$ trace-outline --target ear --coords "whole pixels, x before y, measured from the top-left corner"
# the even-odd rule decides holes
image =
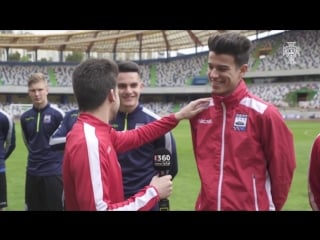
[[[240,74],[241,78],[244,78],[244,76],[248,70],[248,64],[243,64],[240,68]]]
[[[109,102],[115,102],[116,98],[115,94],[114,89],[111,89],[107,96]]]

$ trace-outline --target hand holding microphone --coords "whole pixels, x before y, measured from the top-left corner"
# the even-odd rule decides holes
[[[169,175],[171,160],[171,154],[169,150],[165,148],[159,148],[158,150],[157,148],[154,154],[154,165],[155,169],[159,172],[159,177],[166,176],[166,175],[171,178],[170,179],[171,181],[172,177],[173,176]],[[161,199],[159,203],[160,211],[169,211],[169,201],[166,197],[162,199]],[[171,183],[171,190],[169,195],[171,194],[172,188],[172,182],[170,181]]]
[[[173,187],[172,180],[171,182],[172,176],[170,175],[166,175],[161,177],[157,175],[153,177],[150,183],[150,185],[154,186],[157,190],[159,194],[160,199],[165,199],[169,197],[171,195]]]

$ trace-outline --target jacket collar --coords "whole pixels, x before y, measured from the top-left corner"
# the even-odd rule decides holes
[[[231,105],[239,103],[244,96],[248,93],[248,89],[246,84],[244,80],[242,78],[234,91],[229,95],[225,97],[224,96],[212,95],[214,103],[214,105],[221,105],[221,103],[224,103],[226,105]]]

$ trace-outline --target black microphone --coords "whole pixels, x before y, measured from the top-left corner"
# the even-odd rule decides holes
[[[171,161],[171,154],[169,150],[165,148],[159,148],[155,150],[154,157],[154,167],[158,172],[160,177],[166,175],[170,174],[169,173]],[[161,199],[159,203],[159,207],[160,211],[169,211],[169,200],[167,199]]]

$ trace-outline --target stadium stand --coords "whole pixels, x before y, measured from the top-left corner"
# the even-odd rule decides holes
[[[283,33],[254,41],[249,64],[249,71],[246,77],[250,90],[255,94],[279,107],[285,118],[297,119],[302,118],[319,118],[320,102],[320,79],[319,62],[320,48],[316,47],[320,45],[320,30],[297,30],[295,31],[287,31]],[[168,59],[147,60],[139,62],[142,72],[142,78],[146,88],[143,97],[146,104],[160,115],[178,110],[178,106],[195,98],[210,95],[210,89],[206,75],[207,63],[207,52],[180,56]],[[50,95],[53,95],[52,100],[66,111],[76,107],[72,92],[72,84],[71,77],[76,64],[58,62],[0,62],[0,91],[2,95],[0,102],[5,109],[13,111],[13,115],[19,115],[19,105],[10,108],[10,104],[28,104],[26,87],[28,74],[39,71],[43,72],[48,77],[50,86]],[[295,51],[293,64],[285,54],[285,47],[294,42]]]

